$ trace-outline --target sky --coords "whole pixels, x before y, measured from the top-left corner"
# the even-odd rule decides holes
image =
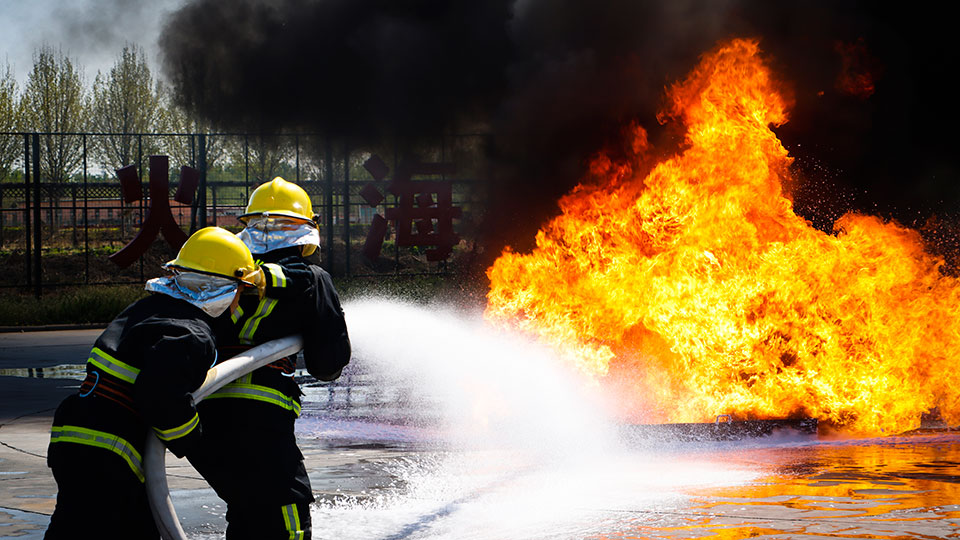
[[[105,72],[109,70],[127,43],[133,43],[143,47],[152,68],[156,71],[158,50],[156,43],[163,18],[182,4],[185,0],[153,0],[149,1],[131,0],[0,0],[0,69],[8,63],[22,87],[32,67],[35,50],[44,44],[59,49],[76,62],[76,66],[83,68],[86,81],[91,83],[99,70]]]

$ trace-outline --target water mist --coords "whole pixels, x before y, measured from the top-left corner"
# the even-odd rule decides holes
[[[677,488],[745,482],[755,475],[742,467],[700,460],[695,457],[625,447],[618,435],[620,426],[606,414],[597,388],[567,368],[552,351],[522,337],[497,331],[484,324],[479,315],[441,306],[416,306],[392,300],[368,299],[344,305],[355,356],[341,384],[353,388],[355,406],[325,411],[322,393],[318,409],[299,421],[298,435],[359,443],[377,441],[400,451],[370,466],[379,470],[372,475],[392,479],[373,489],[318,501],[314,514],[314,538],[573,538],[607,529],[627,511],[651,511],[680,497]],[[359,399],[361,386],[368,387],[365,399]]]

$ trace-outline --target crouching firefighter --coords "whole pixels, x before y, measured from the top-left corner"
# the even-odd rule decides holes
[[[314,499],[302,456],[295,437],[294,424],[300,413],[302,394],[295,378],[296,354],[263,367],[213,393],[198,405],[205,435],[197,451],[187,457],[227,504],[227,540],[307,539],[311,538],[310,504]],[[230,328],[217,330],[220,358],[225,360],[255,345],[294,334],[303,335],[303,357],[307,371],[322,382],[335,380],[350,360],[351,348],[340,300],[328,273],[315,263],[320,238],[309,197],[303,189],[278,177],[260,186],[252,193],[246,211],[239,219],[246,226],[238,235],[260,263],[265,275],[262,295],[242,295]]]
[[[141,539],[160,538],[147,498],[142,458],[148,434],[152,431],[177,457],[184,457],[201,437],[200,420],[189,394],[203,383],[208,370],[217,358],[213,321],[237,302],[244,286],[257,290],[264,277],[244,243],[227,230],[210,226],[196,232],[184,244],[175,259],[164,265],[172,275],[147,281],[146,290],[154,293],[128,306],[98,337],[86,363],[86,376],[77,393],[63,400],[54,414],[47,460],[58,486],[57,501],[45,538],[120,537]]]

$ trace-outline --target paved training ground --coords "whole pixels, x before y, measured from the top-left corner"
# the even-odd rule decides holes
[[[416,408],[424,408],[406,388],[359,372],[334,385],[304,384],[307,397],[297,432],[318,501],[314,511],[314,538],[474,538],[478,539],[669,538],[960,538],[960,435],[944,432],[866,440],[776,439],[746,443],[670,445],[662,441],[632,441],[625,450],[592,456],[587,448],[563,456],[533,448],[459,446],[434,422],[408,418]],[[99,330],[0,334],[0,369],[19,376],[0,375],[0,538],[40,539],[54,506],[56,487],[44,461],[52,412],[62,398],[77,388],[76,370],[49,370],[56,365],[82,364]],[[224,506],[189,464],[168,454],[167,469],[172,496],[185,530],[192,539],[218,538],[224,528]],[[562,439],[566,445],[575,445],[576,437]]]
[[[0,373],[17,372],[18,376],[0,375],[0,538],[41,539],[55,505],[56,484],[45,462],[50,426],[55,408],[64,397],[77,391],[80,381],[76,378],[37,378],[36,374],[60,376],[77,370],[49,369],[55,366],[83,363],[101,329],[0,333]],[[185,530],[191,537],[205,533],[214,533],[225,530],[225,506],[186,460],[179,460],[167,452],[168,484]],[[344,452],[317,452],[315,441],[306,440],[301,442],[309,470],[332,466],[348,466],[363,459],[392,454],[378,449],[355,449]]]

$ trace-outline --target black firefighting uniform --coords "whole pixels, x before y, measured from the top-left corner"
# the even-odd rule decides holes
[[[311,536],[310,504],[314,499],[294,430],[294,423],[300,412],[300,389],[294,378],[296,356],[290,356],[258,369],[209,396],[198,406],[205,430],[199,450],[188,455],[189,460],[227,504],[227,539],[287,539],[308,540]],[[253,256],[262,262],[267,284],[263,300],[254,295],[242,295],[239,308],[232,316],[232,328],[217,328],[220,360],[226,360],[254,345],[299,333],[304,339],[304,359],[308,373],[321,380],[335,380],[350,358],[350,343],[338,295],[327,272],[299,256],[299,248],[286,248]]]
[[[207,371],[217,359],[212,318],[188,302],[161,294],[154,294],[130,305],[112,321],[96,341],[86,364],[87,374],[77,393],[63,400],[54,415],[47,460],[58,485],[57,503],[44,539],[93,537],[160,538],[147,499],[142,458],[148,434],[152,430],[176,456],[182,457],[201,439],[199,417],[189,394],[203,383]]]

